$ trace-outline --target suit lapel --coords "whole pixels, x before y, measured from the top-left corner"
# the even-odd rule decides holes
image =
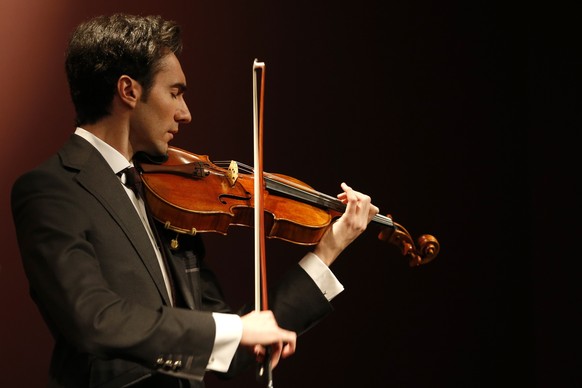
[[[170,299],[167,293],[160,267],[149,237],[141,220],[117,177],[100,153],[90,144],[74,134],[59,153],[64,166],[78,170],[77,181],[97,199],[108,213],[113,217],[134,247],[141,260],[148,270],[166,304],[170,304]]]

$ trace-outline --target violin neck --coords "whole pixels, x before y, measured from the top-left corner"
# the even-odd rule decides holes
[[[267,190],[270,190],[289,197],[326,210],[331,210],[341,214],[345,213],[346,205],[336,198],[332,196],[312,190],[308,190],[297,185],[292,182],[265,176],[264,178]],[[378,214],[371,221],[385,227],[395,228],[391,218]]]

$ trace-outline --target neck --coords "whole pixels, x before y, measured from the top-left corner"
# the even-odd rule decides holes
[[[81,127],[108,144],[119,152],[130,162],[133,156],[133,151],[129,139],[127,127],[123,125],[111,118],[104,118],[94,124],[84,125]]]

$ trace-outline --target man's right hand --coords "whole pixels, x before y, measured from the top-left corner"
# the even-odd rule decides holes
[[[250,347],[257,358],[257,361],[262,362],[265,354],[265,350],[267,346],[271,346],[271,367],[274,368],[281,357],[286,358],[294,354],[296,347],[297,334],[295,332],[286,330],[279,327],[273,314],[269,309],[264,311],[253,311],[241,317],[243,328],[241,340],[241,345]]]

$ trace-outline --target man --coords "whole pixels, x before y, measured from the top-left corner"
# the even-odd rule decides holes
[[[30,284],[31,296],[37,304],[55,340],[50,370],[50,387],[202,387],[204,374],[209,370],[230,377],[264,355],[266,347],[271,349],[272,366],[295,352],[297,334],[310,328],[331,311],[330,300],[344,289],[328,268],[349,244],[362,233],[378,210],[368,197],[342,184],[343,193],[337,196],[346,206],[346,212],[326,232],[319,244],[294,267],[270,295],[270,310],[257,312],[247,306],[237,314],[232,312],[222,297],[219,284],[204,262],[204,247],[199,236],[183,238],[178,249],[170,250],[165,230],[150,222],[143,198],[127,186],[131,177],[127,169],[137,162],[137,154],[163,158],[180,124],[190,123],[191,117],[184,99],[186,79],[178,59],[182,46],[179,26],[158,16],[141,17],[118,14],[98,17],[81,24],[73,34],[67,50],[66,67],[70,90],[76,113],[76,131],[60,150],[43,164],[19,178],[12,189],[12,210],[24,267]]]

